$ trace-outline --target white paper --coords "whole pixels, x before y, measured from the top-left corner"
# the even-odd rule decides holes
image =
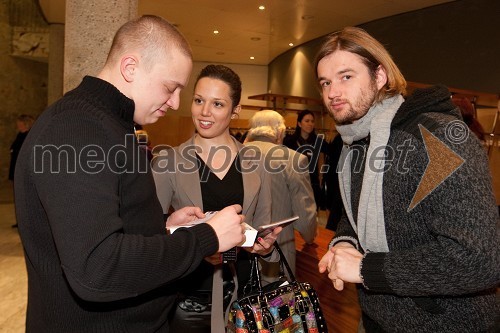
[[[245,226],[245,241],[237,246],[242,247],[251,247],[254,245],[257,234],[257,230],[245,223],[242,224]],[[175,226],[167,228],[171,235],[173,233],[178,229],[181,228],[188,228],[197,225],[201,223],[205,223],[207,221],[218,212],[207,212],[205,218],[195,220],[187,224],[183,225]]]

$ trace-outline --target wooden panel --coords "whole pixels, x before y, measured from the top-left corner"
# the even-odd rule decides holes
[[[259,95],[248,96],[248,99],[262,100],[266,101],[270,101],[274,103],[278,103],[282,104],[293,103],[310,105],[314,105],[323,106],[322,101],[319,99],[305,97],[299,96],[286,95],[276,94],[261,94]]]
[[[448,87],[448,88],[452,94],[458,94],[463,95],[467,97],[476,104],[477,107],[485,107],[498,108],[499,102],[499,94],[487,93],[469,90],[460,89],[456,88]],[[426,88],[432,85],[421,83],[411,82],[407,82],[407,89],[408,93],[412,93],[416,88]]]
[[[148,133],[149,138],[153,147],[157,145],[161,145],[165,144],[174,147],[188,140],[194,134],[194,125],[191,117],[172,115],[168,115],[159,119],[157,123],[143,126],[143,127]]]
[[[325,315],[329,332],[348,333],[353,333],[357,332],[361,311],[359,307],[356,285],[347,283],[343,291],[340,292],[334,289],[330,279],[328,279],[327,274],[320,274],[318,270],[318,263],[322,256],[326,253],[328,245],[334,234],[332,231],[318,226],[318,234],[313,244],[306,244],[298,232],[295,230],[297,255],[296,268],[296,278],[300,281],[306,281],[312,284],[319,296],[322,309]]]

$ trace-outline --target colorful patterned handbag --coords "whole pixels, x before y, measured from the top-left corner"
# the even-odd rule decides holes
[[[236,333],[327,333],[328,331],[316,291],[308,282],[297,282],[279,246],[274,244],[280,255],[280,260],[287,270],[291,281],[274,283],[263,288],[258,267],[258,256],[253,256],[251,281],[256,287],[253,292],[248,293],[231,304],[227,328],[227,332]]]

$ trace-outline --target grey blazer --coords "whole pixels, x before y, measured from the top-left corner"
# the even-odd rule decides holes
[[[171,207],[175,210],[188,206],[197,206],[203,209],[200,180],[194,147],[194,136],[181,145],[172,149],[166,149],[153,159],[153,174],[157,191],[157,195],[166,215]],[[255,227],[271,223],[271,195],[270,182],[266,173],[257,165],[260,163],[243,151],[243,156],[241,156],[243,145],[235,139],[233,139],[239,150],[242,172],[244,191],[244,198],[242,210],[246,223]]]
[[[307,157],[289,148],[271,143],[266,137],[259,137],[254,141],[245,144],[249,148],[254,147],[260,151],[265,161],[263,165],[270,176],[272,181],[272,211],[271,215],[274,222],[297,215],[299,219],[290,226],[284,228],[278,237],[278,242],[288,262],[295,274],[296,258],[294,228],[299,231],[304,240],[309,243],[313,242],[317,231],[317,211],[307,165],[308,161]],[[264,263],[262,272],[263,278],[266,282],[272,281],[278,267],[271,267],[274,263]]]
[[[193,137],[176,148],[163,150],[159,155],[154,157],[153,166],[153,175],[156,185],[157,195],[166,215],[171,207],[175,210],[188,206],[197,206],[203,210],[203,206],[200,182],[199,171],[197,166],[196,153]],[[242,211],[247,224],[257,227],[271,222],[271,182],[267,175],[259,165],[260,162],[246,152],[243,145],[233,138],[234,142],[239,150],[244,192]],[[212,330],[223,332],[227,318],[226,310],[226,319],[222,322],[222,301],[222,269],[220,264],[214,268],[213,282],[211,324]],[[274,254],[267,261],[276,261],[279,257]],[[233,279],[237,285],[237,279],[233,271]],[[233,302],[238,292],[233,292]]]

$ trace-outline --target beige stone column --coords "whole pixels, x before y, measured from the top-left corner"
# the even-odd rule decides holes
[[[122,24],[131,19],[137,17],[138,0],[111,0],[107,1],[97,0],[66,0],[65,37],[64,68],[64,92],[73,89],[80,83],[82,78],[86,75],[97,75],[104,63],[115,32]]]
[[[63,80],[64,58],[64,24],[49,24],[49,44],[48,67],[48,97],[47,101],[49,106],[63,95]]]

